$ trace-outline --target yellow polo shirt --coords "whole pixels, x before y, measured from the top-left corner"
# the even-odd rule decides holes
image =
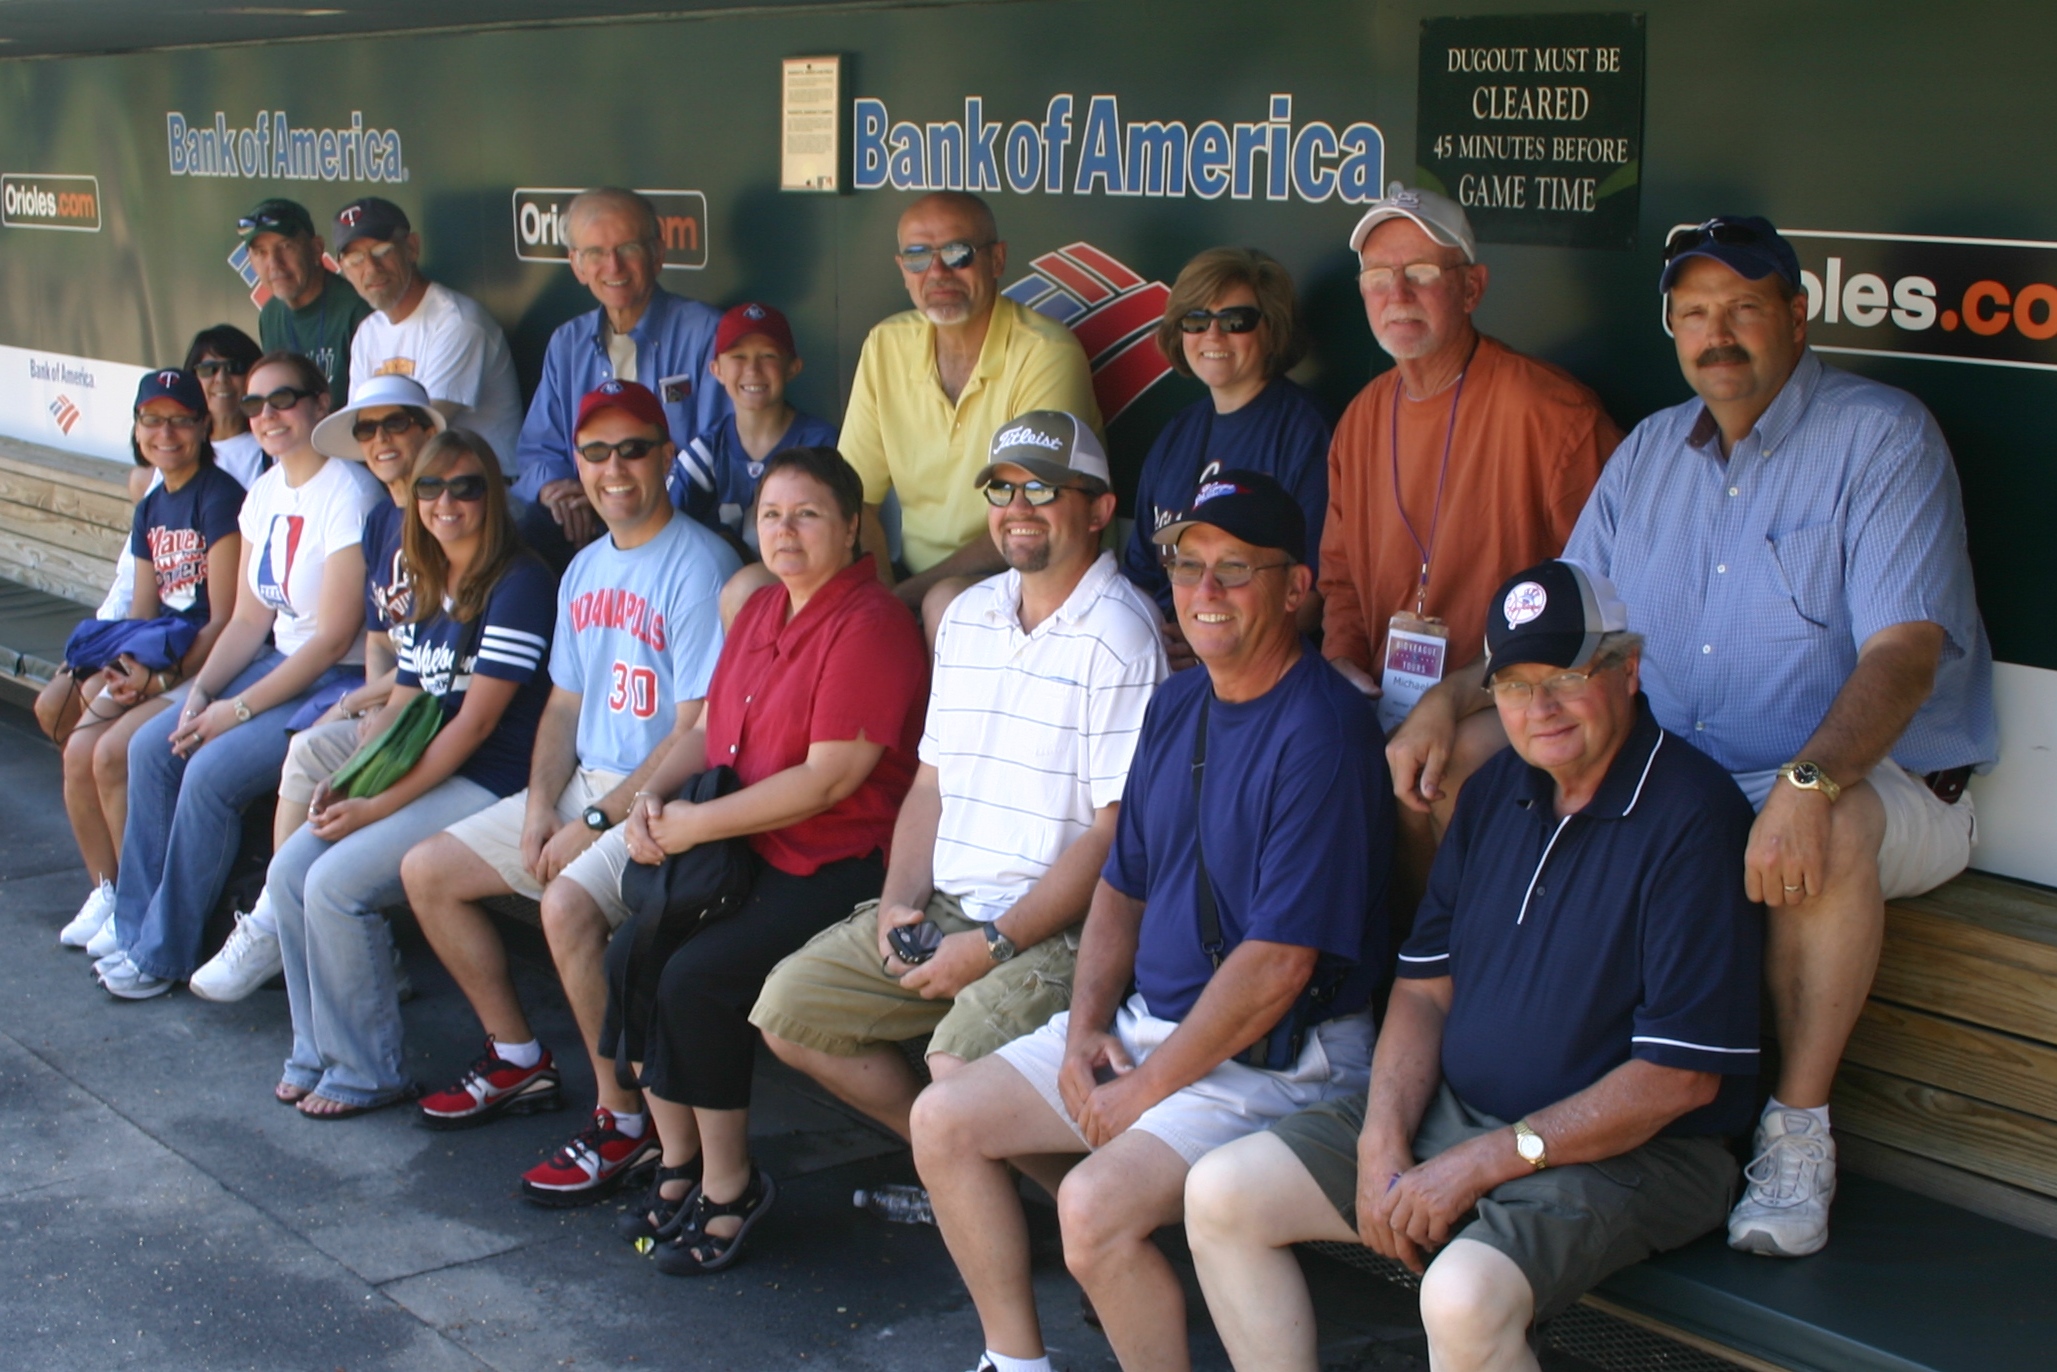
[[[987,462],[991,438],[1008,420],[1033,409],[1063,410],[1083,418],[1097,433],[1102,429],[1087,360],[1073,334],[1063,325],[1001,296],[997,300],[977,366],[954,407],[941,386],[934,359],[934,326],[914,309],[892,316],[875,327],[864,342],[839,438],[839,449],[864,481],[864,501],[878,505],[890,490],[898,491],[901,508],[904,561],[915,573],[933,567],[973,539],[987,536],[986,502],[972,481]]]

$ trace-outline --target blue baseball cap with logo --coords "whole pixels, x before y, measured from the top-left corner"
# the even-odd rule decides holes
[[[157,399],[170,399],[195,416],[207,414],[207,403],[203,387],[193,372],[177,369],[161,369],[144,373],[139,383],[134,408],[139,411],[147,402]]]
[[[1503,667],[1529,662],[1573,670],[1587,666],[1606,634],[1627,630],[1627,610],[1610,579],[1572,560],[1554,559],[1515,573],[1498,588],[1487,614],[1485,640],[1487,679]]]
[[[1285,488],[1267,474],[1242,469],[1223,469],[1202,480],[1188,508],[1152,535],[1154,543],[1173,548],[1185,530],[1196,524],[1209,524],[1254,547],[1280,550],[1296,562],[1306,562],[1306,518],[1299,504]]]
[[[1699,256],[1719,261],[1746,279],[1755,281],[1776,273],[1796,291],[1802,288],[1801,269],[1796,252],[1769,220],[1759,216],[1732,216],[1720,215],[1695,226],[1674,231],[1666,240],[1664,268],[1660,280],[1660,294],[1671,291],[1684,262]]]
[[[367,238],[382,242],[388,242],[411,231],[411,223],[403,210],[392,202],[379,197],[363,197],[344,206],[336,214],[330,244],[331,250],[339,255],[353,242]]]

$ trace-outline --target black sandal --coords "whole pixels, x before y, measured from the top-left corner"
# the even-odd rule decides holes
[[[639,1205],[617,1218],[616,1227],[619,1236],[640,1251],[648,1252],[650,1245],[667,1241],[676,1234],[699,1194],[704,1155],[697,1155],[677,1167],[655,1169],[647,1195]],[[685,1192],[675,1199],[663,1196],[664,1185],[679,1181],[690,1183]]]
[[[776,1185],[761,1167],[753,1169],[751,1182],[742,1195],[732,1202],[713,1202],[699,1189],[690,1208],[681,1212],[683,1218],[675,1235],[655,1251],[653,1262],[664,1274],[678,1276],[707,1275],[721,1271],[741,1260],[745,1238],[771,1207],[776,1195]],[[705,1232],[706,1223],[719,1217],[739,1217],[742,1223],[734,1235],[723,1237]]]

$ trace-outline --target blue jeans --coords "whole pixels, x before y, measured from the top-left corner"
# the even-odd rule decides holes
[[[173,754],[168,739],[180,721],[183,705],[155,716],[136,731],[129,748],[129,806],[116,891],[117,942],[141,971],[155,977],[182,981],[196,968],[206,922],[232,870],[241,837],[241,812],[249,803],[276,790],[289,741],[285,726],[302,698],[329,682],[362,670],[334,666],[298,697],[257,715],[202,745],[189,759]],[[220,698],[231,701],[286,661],[276,650],[266,649],[222,691]]]
[[[411,1085],[403,1064],[403,1032],[395,987],[390,930],[380,911],[404,901],[401,860],[415,844],[493,803],[498,797],[475,782],[454,775],[388,817],[330,843],[303,826],[278,850],[266,882],[276,918],[291,1012],[294,1042],[282,1076],[287,1083],[348,1105],[375,1105],[398,1096]]]

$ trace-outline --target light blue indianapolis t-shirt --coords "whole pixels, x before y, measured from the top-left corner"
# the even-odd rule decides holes
[[[674,728],[678,702],[704,699],[723,642],[717,603],[722,586],[741,564],[725,540],[692,520],[675,514],[655,537],[635,549],[621,550],[609,535],[598,540],[576,555],[561,584],[550,662],[552,683],[582,696],[577,738],[579,766],[620,774],[633,773]]]

